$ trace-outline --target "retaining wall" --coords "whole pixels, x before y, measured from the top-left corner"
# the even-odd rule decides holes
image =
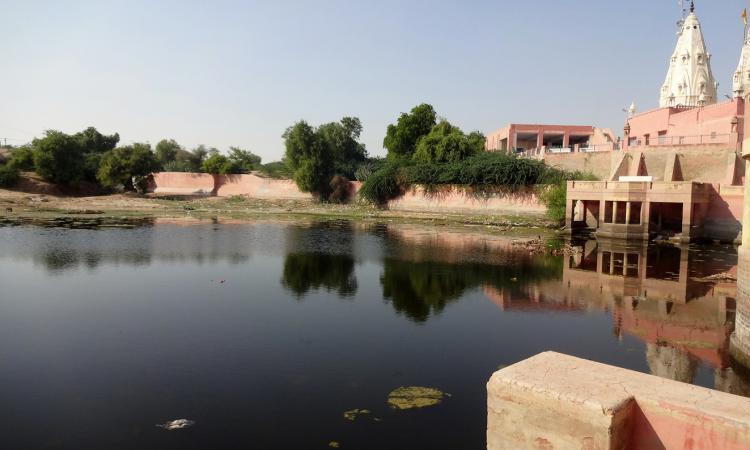
[[[510,449],[672,449],[695,450],[699,449],[734,450],[750,448],[750,399],[552,352],[545,352],[496,372],[488,382],[487,450]]]
[[[515,215],[530,214],[540,215],[546,213],[546,208],[540,201],[537,194],[531,189],[515,193],[498,193],[485,198],[464,193],[461,189],[452,186],[440,190],[438,193],[428,193],[421,187],[415,187],[406,192],[403,196],[389,202],[387,207],[391,210],[414,211],[447,212],[469,212],[485,214],[511,214]]]

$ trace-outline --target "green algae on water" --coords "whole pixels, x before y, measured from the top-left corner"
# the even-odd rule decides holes
[[[367,415],[371,413],[371,411],[366,409],[352,409],[354,410],[350,410],[343,413],[344,417],[348,420],[353,421],[359,416],[362,415]]]
[[[433,388],[413,386],[407,387],[400,387],[394,390],[389,394],[387,402],[392,408],[401,410],[421,408],[437,405],[442,401],[444,396],[449,396],[449,395],[437,389]]]

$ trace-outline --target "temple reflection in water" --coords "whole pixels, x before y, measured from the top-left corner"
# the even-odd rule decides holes
[[[561,291],[558,280],[510,289],[501,289],[485,286],[485,294],[502,310],[578,311],[605,310],[612,314],[613,334],[621,340],[626,334],[645,342],[647,364],[652,374],[688,383],[693,381],[702,362],[713,368],[715,389],[746,396],[750,395],[748,376],[737,376],[729,355],[729,339],[734,327],[737,287],[737,254],[733,247],[701,247],[649,245],[645,243],[635,245],[613,242],[589,240],[571,243],[577,251],[565,256]]]

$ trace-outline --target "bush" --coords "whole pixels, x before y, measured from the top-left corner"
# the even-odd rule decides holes
[[[34,139],[32,143],[34,149],[33,156],[35,171],[47,181],[60,184],[67,184],[79,181],[84,178],[84,164],[82,164],[84,150],[79,140],[74,137],[58,131],[47,131],[44,138]]]
[[[4,165],[0,165],[0,187],[9,188],[14,186],[18,181],[20,177],[20,173],[18,168],[13,165],[9,163]]]
[[[442,164],[419,164],[409,169],[409,182],[426,186],[449,184],[461,185],[478,188],[501,187],[512,191],[527,186],[538,184],[542,181],[547,169],[543,163],[535,160],[519,158],[513,155],[503,153],[485,152],[458,162]]]
[[[17,169],[23,171],[34,171],[34,165],[33,150],[30,146],[26,145],[26,146],[19,147],[12,150],[8,163]]]
[[[547,208],[547,216],[551,219],[561,221],[565,219],[567,196],[567,181],[571,181],[575,180],[582,181],[596,181],[598,178],[589,172],[583,172],[579,171],[571,172],[562,171],[558,169],[549,169],[544,177],[545,185],[539,193],[540,200]]]
[[[362,198],[371,203],[378,205],[384,205],[389,201],[403,194],[408,186],[408,182],[403,175],[404,168],[396,164],[387,164],[378,170],[372,173],[363,184],[359,192]]]
[[[335,175],[330,182],[330,193],[328,197],[328,201],[335,203],[345,203],[349,200],[351,191],[350,188],[350,181],[346,177],[339,175]]]
[[[560,183],[546,186],[540,191],[539,196],[540,201],[547,207],[547,216],[553,220],[561,221],[565,218],[566,206],[566,198],[567,182],[562,182]]]
[[[131,191],[135,190],[139,178],[147,176],[159,168],[159,163],[149,144],[136,143],[131,145],[123,147],[118,147],[106,153],[102,156],[100,165],[97,174],[97,179],[103,186],[112,188],[122,185],[127,190]]]

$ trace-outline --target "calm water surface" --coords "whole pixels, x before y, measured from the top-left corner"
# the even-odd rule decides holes
[[[402,225],[358,225],[343,221],[304,225],[264,223],[237,225],[158,225],[128,230],[77,230],[18,227],[0,228],[0,448],[97,448],[326,449],[330,440],[352,449],[482,449],[485,444],[486,404],[485,384],[493,371],[545,350],[555,350],[626,368],[750,396],[750,379],[734,367],[727,354],[727,341],[733,327],[735,284],[728,281],[706,281],[704,277],[724,272],[736,273],[737,251],[731,247],[623,247],[593,242],[575,242],[582,252],[567,257],[533,256],[492,236]],[[385,402],[392,389],[410,385],[436,387],[453,395],[439,406],[415,411],[392,411]],[[179,417],[197,421],[193,428],[170,432],[154,426]],[[352,422],[343,419],[344,410],[368,408],[380,422],[364,417]]]

